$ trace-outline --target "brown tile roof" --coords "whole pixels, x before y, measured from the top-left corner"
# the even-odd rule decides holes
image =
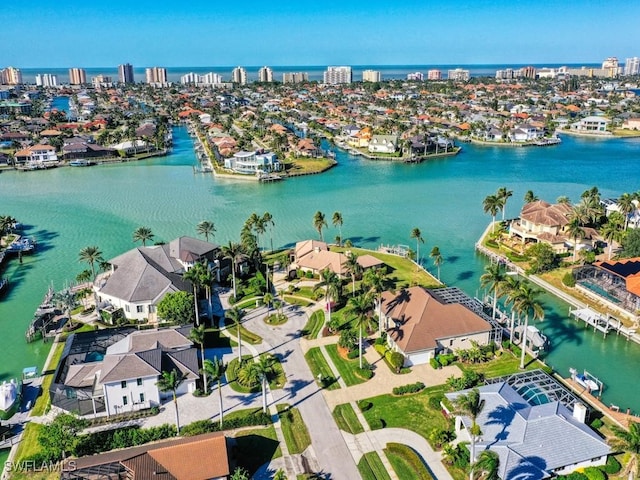
[[[357,263],[364,269],[380,266],[385,264],[383,261],[373,256],[368,254],[364,254],[357,257]]]
[[[489,323],[463,305],[456,303],[444,304],[439,302],[429,291],[422,287],[416,286],[396,293],[384,292],[382,296],[382,309],[386,315],[396,322],[397,327],[389,329],[388,333],[394,341],[406,354],[436,348],[438,340],[489,331],[491,327]]]
[[[522,208],[520,216],[521,218],[538,225],[557,226],[561,227],[565,225],[569,222],[569,216],[573,210],[571,206],[567,204],[556,204],[552,205],[542,200],[538,200],[527,204]]]

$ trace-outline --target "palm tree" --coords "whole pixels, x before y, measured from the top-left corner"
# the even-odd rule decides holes
[[[430,253],[430,257],[432,258],[434,264],[437,268],[437,278],[440,283],[440,267],[444,260],[442,255],[438,246],[434,246],[431,251]]]
[[[102,261],[102,253],[98,246],[89,246],[82,249],[79,253],[79,261],[82,261],[88,263],[91,269],[92,279],[95,279],[95,264]]]
[[[154,235],[149,227],[139,226],[133,233],[133,242],[141,241],[144,247],[146,245],[146,241],[150,241],[154,239]]]
[[[624,234],[619,228],[616,224],[609,219],[610,221],[605,224],[600,233],[601,233],[602,237],[607,241],[608,245],[608,260],[611,260],[613,245],[614,241],[618,243],[622,241]]]
[[[559,196],[556,200],[557,203],[559,204],[563,204],[570,205],[571,202],[570,201],[569,197],[565,196]]]
[[[199,276],[200,286],[204,287],[207,301],[208,309],[207,315],[211,321],[210,316],[212,311],[211,296],[211,291],[212,285],[215,279],[212,271],[208,267],[205,260],[202,264],[203,268],[200,269]]]
[[[241,363],[242,360],[242,351],[241,326],[241,322],[245,315],[245,311],[235,306],[225,312],[226,317],[232,321],[237,328],[237,332],[238,352],[238,358]]]
[[[349,273],[351,277],[352,281],[352,295],[355,296],[355,281],[357,276],[361,274],[362,268],[358,260],[358,255],[351,253],[347,258],[347,259],[343,265]]]
[[[265,212],[262,217],[262,223],[268,228],[270,236],[270,244],[271,250],[273,253],[274,248],[273,247],[273,238],[272,229],[275,225],[272,215],[269,212]]]
[[[193,288],[194,304],[196,324],[199,325],[199,317],[198,296],[198,292],[202,284],[202,279],[205,268],[202,263],[195,263],[192,267],[183,274],[183,279],[190,282]]]
[[[425,242],[424,238],[422,237],[420,229],[418,227],[414,227],[411,232],[410,234],[410,238],[415,238],[416,240],[416,259],[419,266],[420,263],[419,244],[422,243],[424,244]]]
[[[342,212],[336,211],[333,214],[332,219],[332,223],[334,227],[338,226],[339,230],[339,235],[340,241],[339,245],[341,244],[342,240],[342,233],[341,228],[343,224],[343,217],[341,213]]]
[[[214,222],[205,220],[200,222],[196,226],[196,232],[201,235],[205,236],[205,241],[208,242],[209,240],[209,236],[213,236],[216,230]]]
[[[320,211],[318,211],[314,214],[313,219],[313,224],[314,228],[318,231],[320,238],[321,241],[323,241],[322,231],[323,227],[327,227],[327,223],[325,217],[325,215]]]
[[[371,268],[365,271],[363,281],[374,295],[376,301],[378,313],[378,329],[380,333],[382,330],[382,321],[381,306],[382,300],[381,295],[385,288],[385,284],[386,276],[384,271],[379,268]]]
[[[327,268],[321,272],[321,281],[314,286],[314,291],[322,287],[325,287],[325,296],[328,315],[328,322],[331,322],[331,303],[338,300],[341,294],[342,282],[336,273]]]
[[[255,370],[261,384],[263,403],[263,412],[267,414],[267,393],[268,381],[270,377],[274,372],[274,357],[269,354],[263,354],[259,356],[258,361],[252,364]]]
[[[189,338],[191,341],[200,345],[201,359],[204,367],[205,357],[205,351],[204,347],[205,341],[205,325],[203,324],[191,329],[189,333]],[[202,370],[203,376],[203,384],[205,396],[208,392],[207,371],[203,368]]]
[[[495,218],[498,212],[502,207],[502,203],[500,198],[495,195],[489,195],[484,198],[483,204],[483,209],[485,213],[489,213],[492,217],[492,233],[495,233]]]
[[[495,452],[491,450],[484,450],[479,454],[478,459],[473,467],[473,470],[480,473],[483,480],[500,480],[498,473],[499,472],[500,460],[499,455]]]
[[[505,215],[506,205],[509,197],[513,196],[513,191],[509,190],[505,187],[500,187],[502,188],[499,188],[496,195],[501,201],[502,220],[504,221],[505,219]]]
[[[236,286],[236,279],[235,275],[236,271],[236,262],[242,252],[241,246],[237,243],[232,243],[230,240],[228,246],[222,246],[222,251],[223,257],[231,260],[231,270],[232,276],[233,294],[235,299],[237,297]]]
[[[350,298],[348,302],[348,306],[350,313],[354,315],[354,326],[358,329],[359,341],[359,366],[361,370],[363,366],[362,357],[362,328],[367,325],[371,309],[373,305],[373,297],[369,291],[360,295]]]
[[[475,461],[475,443],[476,439],[481,433],[480,428],[476,422],[477,418],[484,408],[485,401],[481,398],[479,390],[476,387],[471,390],[469,390],[467,394],[461,394],[453,401],[458,414],[465,415],[470,417],[472,424],[469,430],[470,442],[471,449],[470,460],[471,465],[470,472],[470,480],[473,480],[473,465]]]
[[[179,415],[177,399],[177,391],[180,386],[186,379],[186,375],[179,372],[175,368],[170,371],[162,371],[161,375],[156,383],[158,389],[162,392],[170,392],[172,393],[175,410],[177,434],[180,435],[180,430]]]
[[[85,269],[76,276],[76,281],[81,284],[89,282],[91,279],[91,271]]]
[[[628,225],[629,215],[636,209],[636,205],[634,202],[634,195],[627,193],[623,193],[620,197],[616,202],[619,208],[620,212],[624,217],[625,220],[624,225],[624,229],[626,232]]]
[[[573,260],[575,263],[577,256],[577,241],[585,236],[585,232],[580,225],[580,221],[577,217],[573,217],[565,227],[565,231],[574,241],[574,245]]]
[[[480,278],[480,284],[482,288],[489,287],[493,292],[493,311],[492,318],[496,319],[497,299],[506,288],[505,282],[507,277],[505,271],[500,263],[491,263],[485,267],[485,273]]]
[[[76,303],[76,295],[69,289],[65,289],[54,294],[53,301],[56,306],[64,308],[65,314],[68,320],[70,327],[73,323],[71,316],[71,311],[74,307]]]
[[[221,430],[222,429],[223,421],[223,404],[221,388],[221,382],[227,368],[227,364],[224,363],[221,358],[215,357],[213,361],[209,360],[204,360],[203,365],[203,371],[210,376],[212,382],[217,382],[219,397],[220,425]]]
[[[503,283],[502,292],[507,295],[505,305],[510,305],[512,308],[512,315],[510,325],[510,336],[509,341],[511,345],[513,343],[515,315],[519,315],[516,309],[514,303],[518,292],[523,282],[518,276],[507,276]]]
[[[631,455],[623,473],[627,474],[629,480],[638,477],[638,473],[640,460],[640,423],[636,422],[630,422],[628,431],[616,425],[612,425],[611,429],[616,437],[610,439],[609,443],[614,449],[626,452]]]
[[[534,193],[532,190],[528,190],[525,194],[524,198],[524,202],[528,204],[539,200],[539,199]]]
[[[262,300],[265,305],[267,305],[268,311],[267,313],[269,314],[270,313],[271,305],[274,299],[274,295],[269,292],[266,292],[263,296]]]
[[[525,321],[522,336],[523,340],[521,347],[521,351],[520,369],[525,369],[525,358],[527,342],[527,336],[529,316],[531,315],[534,320],[538,319],[543,321],[544,315],[544,310],[540,302],[537,297],[540,295],[541,291],[534,288],[528,283],[521,283],[520,287],[513,295],[513,303],[516,310],[520,315],[524,315]]]

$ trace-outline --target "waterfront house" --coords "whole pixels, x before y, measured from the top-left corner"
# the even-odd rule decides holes
[[[42,166],[57,165],[58,159],[54,146],[38,144],[16,152],[14,156],[17,164],[32,164]]]
[[[577,286],[585,294],[607,302],[614,307],[622,309],[635,319],[640,306],[640,257],[611,261],[602,261],[596,262],[591,265],[585,265],[574,270]]]
[[[162,372],[176,370],[186,378],[177,391],[178,396],[195,390],[199,371],[197,350],[188,338],[190,326],[177,329],[150,330],[138,331],[129,328],[102,330],[73,334],[67,341],[50,390],[52,404],[64,410],[76,412],[80,415],[93,415],[103,413],[111,415],[159,406],[164,400],[172,396],[172,392],[160,392],[156,384]]]
[[[503,381],[478,387],[480,398],[484,405],[476,420],[480,433],[475,443],[474,453],[475,459],[484,450],[490,450],[499,455],[499,477],[505,479],[526,478],[532,480],[542,479],[568,474],[579,469],[605,465],[611,451],[606,442],[584,423],[586,416],[586,406],[575,403],[572,411],[559,401],[552,401],[538,405],[530,403],[511,386]],[[458,414],[455,419],[456,438],[462,441],[470,442],[471,417]],[[468,390],[445,394],[452,402],[461,395],[468,394]]]
[[[218,245],[194,238],[183,236],[163,245],[158,245],[138,247],[110,260],[111,271],[100,276],[94,286],[100,308],[112,314],[120,310],[126,319],[139,321],[157,322],[156,306],[167,293],[173,293],[179,291],[193,292],[191,283],[183,279],[182,275],[197,262],[206,261],[212,272],[217,273],[219,266],[217,258],[220,249]]]
[[[607,134],[607,127],[612,121],[606,118],[597,116],[589,116],[579,120],[578,122],[573,123],[570,127],[571,131],[574,131],[579,133],[594,134]]]
[[[539,129],[534,126],[530,124],[521,124],[510,130],[508,136],[510,141],[516,143],[527,142],[535,140],[544,137],[544,131]]]
[[[438,353],[471,348],[473,340],[480,345],[488,345],[492,338],[492,327],[488,320],[469,307],[471,299],[456,288],[448,288],[436,290],[430,290],[420,286],[414,286],[397,292],[387,291],[382,293],[381,326],[387,333],[387,340],[392,349],[403,354],[405,358],[405,366],[425,364]]]
[[[330,251],[327,243],[314,240],[308,240],[297,242],[291,256],[291,269],[298,269],[304,272],[310,272],[318,276],[323,270],[328,269],[342,278],[348,277],[349,273],[345,266],[350,252],[342,253]],[[372,268],[377,268],[385,266],[384,262],[373,256],[368,254],[357,256],[357,261],[363,271]]]
[[[231,472],[229,461],[227,440],[223,432],[214,432],[183,438],[165,440],[150,444],[122,449],[101,454],[66,460],[62,467],[61,480],[83,480],[91,478],[125,478],[133,480],[227,480]]]
[[[369,152],[374,153],[384,153],[391,154],[396,152],[398,145],[398,137],[394,135],[373,135],[369,143],[368,148]]]
[[[236,173],[247,175],[255,175],[263,173],[277,172],[282,169],[282,165],[279,161],[275,153],[260,150],[258,151],[240,151],[236,153],[232,157],[224,159],[224,167]]]

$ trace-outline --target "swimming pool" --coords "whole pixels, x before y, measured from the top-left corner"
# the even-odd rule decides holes
[[[587,281],[583,281],[578,284],[590,290],[600,296],[614,303],[620,303],[620,300],[614,296],[610,294],[600,286],[594,283]]]
[[[542,388],[534,384],[530,384],[519,387],[516,391],[531,405],[540,405],[545,404],[550,402],[549,398],[544,392]]]
[[[104,357],[104,354],[99,352],[92,351],[87,354],[85,358],[85,363],[94,362],[102,361]]]

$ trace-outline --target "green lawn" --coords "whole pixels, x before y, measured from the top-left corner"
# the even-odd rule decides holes
[[[50,388],[56,368],[62,356],[65,344],[64,342],[58,342],[53,345],[54,351],[49,362],[43,371],[42,394],[37,398],[31,414],[33,416],[40,416],[44,414],[49,406],[50,402],[49,388]]]
[[[359,367],[359,361],[357,358],[353,360],[344,359],[338,352],[337,344],[332,344],[325,347],[340,375],[348,387],[349,386],[356,385],[367,381],[358,375],[357,370]]]
[[[234,304],[234,307],[236,307],[240,309],[255,309],[256,307],[256,303],[257,301],[259,306],[261,303],[261,301],[260,297],[253,297],[246,300],[243,300],[236,304]]]
[[[520,372],[519,365],[520,361],[520,357],[515,357],[510,351],[503,351],[500,355],[488,362],[477,364],[464,364],[457,362],[456,363],[461,370],[469,369],[482,374],[487,378],[499,377]],[[525,358],[525,370],[532,370],[544,367],[540,362],[534,360],[528,354]]]
[[[237,433],[235,437],[237,444],[235,454],[238,465],[244,468],[248,471],[250,476],[254,474],[260,466],[283,455],[276,435],[275,429],[272,425],[267,427],[258,427],[246,430],[242,430]]]
[[[325,315],[323,309],[314,311],[301,332],[304,337],[308,339],[315,339],[318,335],[324,325]]]
[[[287,404],[278,404],[277,407],[281,423],[282,431],[290,454],[301,454],[311,443],[311,439],[306,426],[297,408],[292,408]]]
[[[356,434],[364,432],[364,428],[358,419],[351,404],[348,403],[342,404],[336,406],[333,412],[333,416],[339,428],[351,434]]]
[[[286,303],[293,305],[296,305],[302,307],[306,307],[310,306],[314,304],[314,302],[309,300],[305,300],[291,296],[285,294],[283,298]]]
[[[376,452],[369,452],[364,454],[357,466],[363,480],[390,480],[390,477],[385,468],[379,456]]]
[[[15,460],[19,462],[41,451],[41,447],[38,441],[38,436],[44,425],[33,422],[28,422],[22,435],[22,437],[17,449]]]
[[[302,287],[296,287],[295,291],[290,294],[300,297],[308,298],[309,300],[316,301],[324,296],[324,289],[314,290],[312,287],[306,286]]]
[[[259,344],[263,341],[261,337],[255,333],[247,329],[241,323],[240,328],[240,334],[242,338],[242,341],[255,345]],[[231,320],[225,318],[225,325],[227,325],[230,334],[237,337],[237,326],[235,326]]]
[[[373,397],[360,402],[363,403],[371,402],[371,407],[362,412],[372,429],[379,429],[385,427],[407,428],[421,435],[428,440],[429,435],[434,428],[447,429],[448,422],[439,409],[432,408],[429,402],[430,398],[435,397],[439,398],[447,391],[445,384],[428,388],[417,394],[397,397],[387,394]]]
[[[340,388],[340,387],[324,357],[319,347],[312,348],[305,354],[305,358],[317,382],[320,376],[324,381],[324,385],[327,390],[332,390]]]
[[[433,478],[419,456],[409,447],[405,445],[396,443],[388,443],[384,451],[399,479],[408,480],[433,480]]]

